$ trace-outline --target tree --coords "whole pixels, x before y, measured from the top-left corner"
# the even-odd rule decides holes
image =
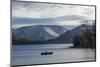
[[[93,25],[91,29],[90,28],[89,29],[87,25],[86,30],[87,31],[83,31],[85,32],[81,35],[79,35],[73,38],[73,41],[74,47],[82,47],[91,48],[95,48],[96,46],[96,24],[94,22]]]

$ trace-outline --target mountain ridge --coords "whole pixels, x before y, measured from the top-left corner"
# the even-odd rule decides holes
[[[54,31],[54,29],[56,29],[57,28],[58,30],[56,30],[56,32],[58,34],[58,32],[60,32],[59,34],[60,34],[60,36],[54,37],[55,35],[53,36],[51,35],[52,36],[48,35],[47,31],[46,32],[43,32],[44,31],[44,29],[43,30],[42,29],[40,30],[40,28],[44,27],[42,25],[41,26],[40,28],[37,26],[37,28],[35,28],[37,30],[38,27],[40,32],[42,30],[42,32],[41,35],[42,37],[41,38],[39,38],[40,40],[27,40],[27,36],[25,36],[26,37],[26,39],[25,38],[22,38],[22,39],[17,39],[19,42],[22,41],[22,44],[23,44],[23,42],[27,42],[27,44],[30,44],[31,43],[31,44],[56,44],[59,43],[59,44],[73,43],[73,39],[76,36],[83,34],[86,30],[87,29],[87,26],[81,25],[71,30],[67,30],[67,31],[65,31],[63,30],[63,33],[61,33],[62,29],[64,29],[64,28],[58,26],[54,26],[53,31]],[[38,35],[39,33],[38,33],[37,34],[35,33],[35,39],[38,38],[39,35]],[[92,26],[88,26],[89,29],[91,29]],[[23,30],[22,28],[17,29],[19,31],[19,29],[22,29]],[[61,28],[61,31],[59,31],[59,29]],[[47,30],[51,31],[51,29],[50,30],[48,29]],[[29,35],[31,35],[28,31]],[[45,26],[45,27],[48,27],[48,26]],[[53,32],[53,34],[56,34]],[[18,42],[15,40],[15,42]],[[45,40],[44,38],[46,38]],[[27,41],[29,41],[28,43]],[[23,26],[24,29],[25,29]],[[20,44],[20,43],[17,43]],[[26,27],[26,28],[28,28]],[[34,31],[33,29],[32,29]],[[23,31],[22,32],[23,33]],[[45,34],[43,35],[43,34]],[[43,37],[45,37],[43,38]],[[48,38],[50,38],[48,39]],[[51,26],[52,27],[52,26]],[[27,32],[27,31],[26,31]],[[50,37],[51,37],[51,38]],[[53,37],[53,38],[52,37]],[[25,43],[24,44],[25,44]]]
[[[65,27],[54,25],[53,26],[47,25],[37,25],[39,26],[35,25],[34,26],[30,26],[18,28],[18,29],[15,30],[14,29],[12,33],[15,38],[18,39],[24,39],[34,41],[36,40],[37,41],[41,40],[39,41],[44,40],[45,41],[46,40],[55,38],[59,36],[68,30],[64,28]]]

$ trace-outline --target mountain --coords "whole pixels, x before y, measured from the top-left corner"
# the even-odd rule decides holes
[[[48,40],[47,43],[54,43],[52,44],[57,43],[64,43],[62,44],[67,43],[73,43],[73,38],[76,36],[82,35],[88,28],[89,30],[92,29],[92,26],[87,26],[81,25],[63,34],[62,35],[55,39]]]
[[[61,44],[68,43],[73,43],[73,38],[77,36],[82,35],[87,29],[91,30],[93,26],[89,25],[87,25],[87,26],[83,24],[83,25],[78,26],[75,28],[71,30],[67,30],[66,26],[62,25],[64,26],[52,25],[35,25],[23,27],[17,29],[13,29],[12,34],[12,39],[13,37],[12,41],[13,39],[13,44],[43,44],[41,43],[46,44],[59,44],[57,43]]]
[[[34,25],[30,26],[23,27],[16,29],[12,29],[12,34],[13,40],[23,40],[36,41],[45,41],[50,39],[54,39],[58,37],[62,34],[68,31],[67,30],[67,29],[62,26],[54,25]]]

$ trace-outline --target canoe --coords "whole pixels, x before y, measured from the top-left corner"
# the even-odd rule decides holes
[[[42,52],[41,55],[49,55],[53,54],[53,52],[49,52],[45,51],[47,52]]]

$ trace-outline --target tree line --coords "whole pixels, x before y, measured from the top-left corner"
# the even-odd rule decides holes
[[[89,48],[95,48],[96,46],[96,24],[94,22],[93,25],[90,30],[86,24],[82,24],[86,27],[86,31],[83,31],[85,32],[81,35],[76,36],[73,38],[73,42],[74,46],[72,47],[76,47]]]

